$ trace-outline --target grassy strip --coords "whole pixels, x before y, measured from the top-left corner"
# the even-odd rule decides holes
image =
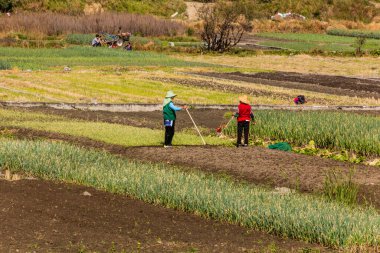
[[[255,115],[257,119],[257,124],[251,130],[255,137],[264,138],[270,138],[276,140],[284,140],[299,146],[306,145],[311,140],[315,141],[316,147],[334,149],[344,149],[352,151],[359,154],[368,155],[380,155],[380,118],[376,117],[346,113],[328,112],[311,112],[269,111],[257,111]],[[236,136],[236,124],[232,124],[225,130],[225,134],[232,136]]]
[[[261,33],[257,35],[265,38],[288,40],[290,41],[272,41],[262,42],[259,44],[270,46],[274,46],[286,48],[298,51],[307,51],[314,50],[318,49],[328,51],[341,51],[346,52],[355,50],[356,39],[351,37],[335,36],[331,35],[317,34],[310,34],[288,33]],[[373,39],[368,39],[365,44],[364,49],[377,49],[380,45],[380,41]]]
[[[166,55],[153,52],[129,51],[118,49],[112,49],[101,47],[99,48],[75,46],[64,49],[30,49],[26,50],[22,48],[8,48],[0,47],[0,60],[9,64],[13,67],[24,69],[45,69],[56,66],[104,66],[108,65],[131,66],[159,66],[180,67],[211,66],[211,64],[203,63],[188,62],[170,57]]]
[[[380,39],[380,32],[376,31],[357,30],[338,29],[330,29],[326,31],[328,35],[342,36],[353,37],[361,37],[375,39]]]
[[[228,55],[195,55],[187,56],[179,53],[176,57],[188,61],[202,62],[209,63],[218,64],[222,63],[229,66],[233,66],[238,68],[263,69],[271,71],[286,71],[304,73],[314,73],[349,76],[357,76],[378,77],[380,76],[380,72],[377,66],[378,64],[378,57],[369,57],[355,58],[355,60],[349,57],[329,57],[302,55],[296,55],[291,57],[287,56],[273,55],[259,55],[252,57],[243,57]]]
[[[290,40],[306,42],[332,43],[351,44],[355,42],[355,39],[352,38],[336,36],[320,34],[302,33],[260,33],[256,36],[267,38]]]
[[[91,139],[108,143],[126,146],[154,146],[163,145],[164,134],[164,130],[154,130],[146,128],[141,128],[117,124],[98,122],[89,122],[78,120],[69,120],[63,117],[40,114],[41,113],[31,113],[7,110],[0,110],[0,116],[2,119],[0,126],[14,126],[59,133],[90,138]],[[175,145],[202,145],[201,139],[196,135],[184,133],[176,133],[172,143]],[[212,145],[227,145],[232,143],[228,140],[210,136],[204,136],[206,143]]]
[[[46,179],[61,180],[94,187],[116,193],[127,194],[150,203],[160,204],[169,207],[191,212],[207,217],[242,225],[251,228],[256,228],[285,236],[335,247],[368,246],[377,245],[379,241],[380,227],[380,216],[376,211],[363,209],[351,209],[346,206],[324,201],[320,199],[296,194],[280,195],[244,184],[240,184],[224,178],[220,178],[199,172],[186,172],[163,165],[143,164],[132,162],[104,153],[92,151],[88,151],[62,143],[3,140],[0,149],[0,156],[1,166],[14,172],[23,171]]]
[[[347,52],[351,52],[355,49],[349,45],[342,44],[324,43],[309,42],[295,41],[264,41],[259,43],[259,45],[266,46],[284,48],[282,49],[287,49],[296,51],[307,52],[314,50],[332,51]]]

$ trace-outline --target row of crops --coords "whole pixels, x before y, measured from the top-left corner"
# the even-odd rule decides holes
[[[306,241],[319,243],[333,247],[351,248],[356,246],[371,247],[379,243],[380,216],[376,211],[369,209],[350,207],[334,202],[328,202],[321,198],[296,194],[287,194],[283,195],[246,184],[241,184],[224,177],[215,176],[193,171],[184,171],[177,168],[161,164],[150,164],[134,162],[102,152],[87,150],[62,143],[56,143],[41,141],[26,141],[3,139],[0,148],[0,165],[14,172],[21,172],[52,180],[60,180],[94,187],[111,192],[126,194],[150,203],[160,204],[165,206],[199,214],[205,217],[226,221],[250,228],[256,228],[287,237],[301,239]]]
[[[256,138],[269,139],[276,141],[286,141],[298,146],[304,146],[312,140],[317,148],[326,148],[332,150],[343,150],[352,151],[361,155],[380,156],[380,117],[376,117],[351,113],[326,112],[261,110],[254,113],[257,123],[251,130],[251,134]],[[0,125],[5,126],[15,126],[55,132],[86,137],[114,144],[129,146],[148,145],[158,145],[162,139],[162,131],[143,128],[138,128],[124,125],[95,122],[89,122],[78,120],[71,120],[61,117],[44,115],[39,113],[31,113],[8,110],[0,110],[3,121]],[[184,133],[178,133],[175,139],[177,145],[184,145],[199,144],[199,140],[192,135]],[[226,145],[232,141],[211,136],[206,136],[207,143],[215,145]],[[234,138],[236,134],[236,124],[229,124],[229,127],[224,129],[224,134]],[[117,136],[129,137],[121,139]]]
[[[328,31],[327,29],[327,34],[337,36],[356,37],[368,38],[373,39],[380,39],[380,32],[376,31],[372,31],[356,30],[338,29],[329,29]]]
[[[154,66],[177,67],[194,67],[198,66],[202,67],[211,66],[211,64],[184,61],[162,54],[154,52],[134,51],[129,51],[105,48],[103,47],[97,48],[78,46],[61,49],[45,49],[38,48],[26,50],[22,48],[12,48],[0,47],[0,63],[4,65],[6,64],[14,68],[16,67],[22,69],[46,69],[50,67],[59,66],[105,66],[109,65],[128,66]]]
[[[269,111],[256,111],[257,124],[250,129],[253,135],[259,138],[270,138],[273,140],[280,140],[289,142],[298,146],[306,145],[309,141],[313,140],[318,148],[343,149],[364,155],[380,155],[380,118],[350,113],[326,112],[315,112]],[[230,136],[236,136],[236,124],[230,124],[228,128],[224,130],[224,133]]]

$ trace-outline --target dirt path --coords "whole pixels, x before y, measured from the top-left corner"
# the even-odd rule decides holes
[[[196,2],[185,2],[187,9],[186,7],[186,12],[189,21],[194,21],[199,19],[198,10],[202,8],[204,5],[204,3]]]
[[[193,215],[149,204],[123,196],[106,193],[90,188],[75,185],[35,180],[8,181],[0,180],[0,218],[1,222],[0,237],[0,252],[120,252],[124,250],[128,252],[248,252],[270,252],[271,248],[282,249],[277,252],[298,252],[303,249],[317,248],[324,252],[330,251],[318,246],[273,236],[260,232],[250,230],[237,226],[204,219]],[[84,191],[90,192],[91,196],[83,196]]]
[[[313,156],[309,156],[257,147],[241,148],[240,149],[227,147],[176,147],[172,149],[165,149],[161,147],[126,147],[104,143],[81,137],[75,137],[67,135],[33,130],[16,128],[12,129],[8,129],[7,133],[20,138],[26,138],[30,139],[39,138],[45,138],[55,140],[62,140],[76,145],[103,150],[121,156],[145,162],[159,162],[181,166],[190,169],[197,169],[208,172],[228,175],[234,178],[251,182],[261,185],[268,185],[274,187],[285,187],[296,188],[302,191],[309,192],[318,192],[322,188],[326,172],[333,170],[339,169],[342,174],[348,174],[352,168],[356,168],[356,173],[354,177],[354,181],[359,184],[359,199],[373,204],[376,208],[380,209],[380,170],[376,167],[361,165],[356,165]]]
[[[196,74],[212,77],[255,83],[279,87],[290,88],[317,92],[330,94],[350,96],[351,97],[366,97],[380,99],[380,80],[370,79],[350,78],[352,77],[335,76],[312,74],[305,74],[289,72],[270,72],[251,74],[246,74],[238,72],[232,73],[202,73],[204,72]]]

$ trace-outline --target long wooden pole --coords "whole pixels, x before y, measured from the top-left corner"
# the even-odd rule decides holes
[[[196,124],[193,119],[187,108],[186,109],[186,110],[188,114],[196,129],[201,138],[204,145],[206,145],[206,143]]]

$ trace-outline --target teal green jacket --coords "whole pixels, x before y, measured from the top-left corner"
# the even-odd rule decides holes
[[[163,107],[163,114],[164,120],[176,120],[176,110],[173,109],[172,106],[173,108],[173,103],[171,102],[167,104]]]

